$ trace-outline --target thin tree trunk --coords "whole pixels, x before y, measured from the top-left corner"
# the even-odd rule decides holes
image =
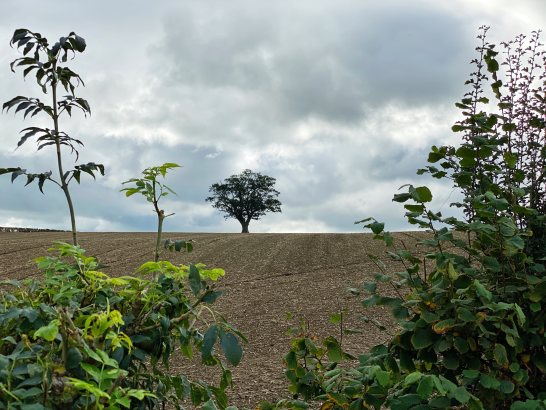
[[[154,261],[157,262],[159,261],[159,253],[161,241],[162,232],[162,228],[163,222],[165,218],[163,209],[157,212],[158,216],[158,222],[157,235],[155,251],[154,256]]]
[[[71,197],[63,170],[61,150],[59,135],[57,96],[57,88],[58,82],[56,80],[52,82],[53,115],[56,151],[59,175],[61,183],[61,187],[65,195],[70,213],[71,225],[73,244],[78,246],[75,213]],[[56,63],[52,69],[56,70]]]

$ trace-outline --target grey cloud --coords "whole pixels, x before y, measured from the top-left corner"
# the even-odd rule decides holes
[[[30,81],[22,83],[20,74],[13,75],[6,64],[17,55],[7,44],[14,28],[25,25],[54,37],[74,30],[88,39],[88,50],[73,62],[88,86],[79,93],[90,101],[94,116],[86,120],[76,116],[61,126],[86,144],[80,161],[105,162],[108,176],[74,186],[75,207],[85,229],[155,230],[155,217],[142,198],[126,198],[119,192],[121,181],[138,175],[143,168],[171,160],[185,167],[168,174],[167,182],[180,196],[167,198],[163,205],[177,214],[167,221],[167,230],[192,231],[239,231],[238,222],[225,219],[204,202],[209,186],[248,166],[277,178],[284,213],[268,216],[251,226],[252,231],[303,230],[360,231],[353,221],[370,215],[390,222],[390,229],[405,229],[402,208],[390,201],[397,187],[405,183],[427,183],[415,175],[415,169],[424,164],[429,145],[450,139],[449,128],[454,112],[445,108],[461,97],[474,47],[476,20],[490,20],[496,38],[506,40],[515,33],[504,34],[510,26],[502,15],[503,7],[517,8],[519,20],[532,14],[535,22],[539,3],[532,0],[488,6],[487,12],[470,0],[458,0],[448,7],[433,0],[365,2],[355,0],[280,2],[231,1],[228,5],[221,0],[148,2],[139,0],[128,6],[122,2],[96,1],[75,6],[68,0],[55,2],[63,15],[45,2],[5,0],[0,7],[0,95],[3,101],[19,94],[39,95]],[[43,197],[34,186],[25,188],[18,181],[12,186],[6,176],[0,178],[0,220],[19,220],[44,227],[69,227],[63,197],[52,185]],[[52,168],[50,155],[33,155],[32,150],[13,153],[19,129],[32,124],[9,115],[1,115],[0,166],[20,164],[29,168]],[[441,184],[438,199],[442,205],[451,188]]]
[[[433,104],[447,93],[453,92],[462,68],[466,66],[466,52],[472,43],[472,28],[465,27],[457,18],[422,2],[415,5],[399,5],[395,14],[389,6],[354,6],[346,8],[329,5],[311,12],[295,8],[296,17],[286,15],[287,11],[283,7],[272,8],[272,19],[257,11],[257,4],[243,11],[238,7],[221,7],[209,17],[188,6],[165,22],[165,39],[153,55],[160,55],[159,61],[168,75],[161,80],[166,86],[182,89],[190,84],[197,93],[210,88],[233,93],[233,88],[254,96],[251,111],[242,114],[248,107],[242,103],[239,115],[250,116],[252,111],[267,118],[272,111],[285,121],[294,121],[311,116],[337,121],[358,121],[365,113],[365,108],[397,99],[407,104]],[[239,101],[234,98],[235,110]]]

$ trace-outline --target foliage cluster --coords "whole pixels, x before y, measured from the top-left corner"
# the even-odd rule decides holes
[[[444,216],[431,210],[432,192],[425,186],[406,186],[408,191],[394,195],[393,200],[404,204],[408,222],[429,231],[431,236],[419,243],[424,255],[408,249],[384,229],[384,224],[370,218],[360,221],[388,246],[387,256],[404,267],[399,272],[389,273],[380,257],[373,257],[379,270],[373,282],[365,283],[362,289],[370,295],[362,301],[365,307],[384,306],[391,308],[400,330],[388,343],[376,346],[360,357],[358,366],[338,366],[342,355],[334,338],[325,339],[325,348],[318,348],[310,337],[295,338],[285,360],[287,377],[296,400],[262,405],[263,409],[308,407],[307,400],[321,400],[323,410],[380,408],[420,410],[454,408],[485,409],[546,409],[546,206],[546,54],[535,31],[528,40],[524,35],[504,44],[502,53],[486,40],[487,27],[483,27],[479,36],[478,57],[472,62],[475,68],[468,83],[471,89],[457,105],[462,111],[463,119],[453,126],[453,131],[463,133],[461,146],[432,147],[428,160],[431,164],[417,173],[430,173],[434,178],[449,178],[463,194],[463,200],[453,205],[464,210],[464,219]]]
[[[208,409],[227,408],[226,388],[231,385],[231,373],[226,364],[237,365],[243,356],[239,340],[245,338],[210,307],[222,293],[214,289],[214,281],[225,274],[222,269],[208,269],[203,265],[177,266],[165,261],[144,263],[138,271],[143,277],[128,276],[112,277],[98,271],[96,259],[86,256],[81,248],[59,242],[54,248],[60,256],[38,258],[38,266],[44,270],[45,281],[30,280],[25,283],[10,281],[2,283],[6,290],[1,293],[0,320],[0,409],[19,409],[154,409],[169,403],[180,409],[184,399]],[[175,349],[188,358],[200,353],[204,365],[219,367],[221,375],[218,387],[169,373],[169,362]]]

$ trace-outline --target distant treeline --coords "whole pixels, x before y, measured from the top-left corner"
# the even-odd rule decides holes
[[[64,232],[66,231],[51,229],[29,228],[14,227],[0,227],[0,232]]]

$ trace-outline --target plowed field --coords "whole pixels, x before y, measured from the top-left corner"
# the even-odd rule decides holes
[[[308,330],[319,337],[339,334],[339,328],[329,323],[329,316],[343,309],[349,309],[343,321],[346,328],[359,327],[365,329],[361,334],[343,335],[343,345],[350,353],[357,354],[386,339],[389,334],[361,321],[362,314],[384,321],[389,316],[380,310],[364,311],[360,302],[361,298],[352,296],[347,291],[347,287],[358,287],[378,270],[366,254],[383,255],[384,248],[381,242],[372,240],[369,234],[192,234],[166,234],[165,238],[196,240],[194,251],[188,254],[166,253],[162,256],[174,263],[187,263],[202,262],[208,266],[225,268],[226,275],[217,286],[226,292],[216,304],[217,309],[248,337],[249,342],[245,347],[245,355],[240,365],[233,369],[235,387],[229,394],[232,404],[244,407],[254,407],[263,399],[273,400],[290,397],[283,376],[282,356],[288,351],[290,337],[286,331],[296,323],[297,318],[304,319]],[[79,238],[81,246],[107,266],[103,271],[113,275],[131,274],[142,263],[152,259],[154,233],[82,233]],[[0,275],[4,278],[40,277],[32,259],[46,254],[46,250],[55,240],[70,241],[71,235],[65,232],[0,232]],[[209,378],[197,364],[184,362],[184,358],[177,358],[172,365],[173,371],[182,369],[197,378]],[[397,237],[405,242],[407,246],[413,246],[417,233],[398,233]],[[287,312],[292,312],[294,319],[287,320]]]

